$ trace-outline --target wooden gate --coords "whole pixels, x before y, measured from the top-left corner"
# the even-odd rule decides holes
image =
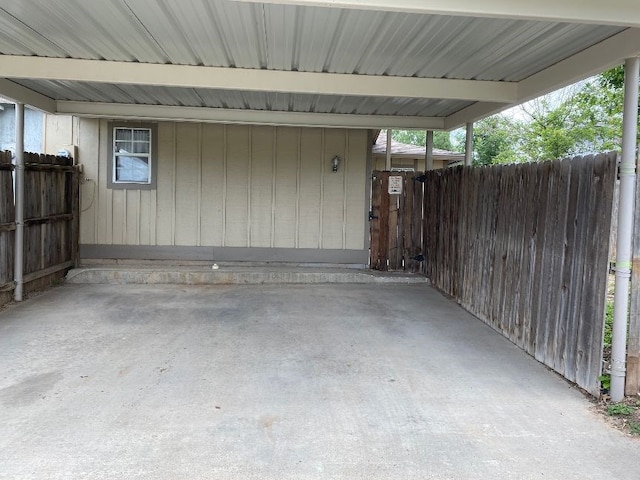
[[[374,171],[372,177],[372,194],[370,216],[370,268],[383,271],[402,271],[420,273],[424,272],[423,224],[424,210],[424,174],[416,172],[402,172]]]

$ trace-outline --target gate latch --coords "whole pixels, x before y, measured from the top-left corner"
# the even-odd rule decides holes
[[[373,211],[370,211],[369,214],[369,221],[373,220],[374,219],[378,219],[379,217],[375,215],[374,215]]]

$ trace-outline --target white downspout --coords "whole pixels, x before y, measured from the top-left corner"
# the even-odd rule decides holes
[[[434,132],[431,130],[426,130],[426,141],[425,150],[426,148],[425,157],[425,170],[434,170],[433,157],[433,142]]]
[[[14,280],[15,284],[14,299],[19,302],[23,300],[24,230],[24,104],[20,103],[16,103],[15,108],[15,136],[16,140],[15,153],[15,220],[16,228],[15,233]]]
[[[632,242],[634,215],[634,205],[636,174],[636,155],[640,61],[639,57],[625,60],[625,87],[622,150],[620,173],[618,225],[615,270],[614,313],[612,337],[611,380],[611,401],[618,402],[624,398],[628,310],[629,293],[632,261]]]
[[[466,132],[465,155],[465,166],[472,166],[473,152],[473,131],[474,123],[470,122],[466,124]]]
[[[387,129],[386,134],[386,156],[385,169],[386,171],[390,171],[392,166],[391,159],[391,143],[392,131],[391,129]]]

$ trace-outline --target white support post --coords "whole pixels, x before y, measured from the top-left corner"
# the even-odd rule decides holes
[[[611,398],[613,402],[620,402],[624,397],[626,362],[626,352],[629,294],[632,260],[632,242],[635,200],[636,164],[636,155],[640,61],[639,57],[625,60],[625,91],[622,148],[622,157],[620,167],[620,176],[618,224],[615,270],[614,313],[612,338],[611,381]]]
[[[14,293],[14,297],[15,301],[22,301],[23,297],[24,233],[24,104],[18,102],[15,107],[15,170],[15,220],[16,228],[15,232],[14,275],[15,288]]]
[[[427,130],[426,135],[425,150],[426,148],[425,157],[425,170],[434,170],[433,159],[433,142],[434,132],[431,130]]]
[[[391,159],[391,149],[392,133],[392,129],[387,129],[386,136],[386,156],[385,169],[386,171],[390,171],[392,166]]]
[[[466,123],[466,132],[465,155],[465,166],[472,166],[473,154],[473,128],[474,126],[472,122]]]

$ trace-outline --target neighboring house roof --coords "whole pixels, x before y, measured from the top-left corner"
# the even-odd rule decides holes
[[[422,146],[403,144],[392,139],[391,144],[391,154],[392,158],[405,158],[424,159],[426,154],[426,148]],[[434,160],[440,160],[452,162],[464,161],[465,155],[462,153],[433,148],[433,156]],[[372,154],[375,156],[386,156],[386,144],[387,140],[386,131],[382,130],[379,134],[372,148]]]
[[[564,0],[560,9],[555,3],[536,0],[476,2],[401,0],[271,0],[255,1],[165,0],[161,3],[144,0],[81,2],[74,0],[29,0],[5,0],[0,9],[0,23],[4,34],[0,42],[0,94],[51,113],[126,119],[158,119],[262,124],[378,128],[452,129],[605,70],[640,53],[640,11],[635,0],[615,0],[615,5],[599,0]]]

